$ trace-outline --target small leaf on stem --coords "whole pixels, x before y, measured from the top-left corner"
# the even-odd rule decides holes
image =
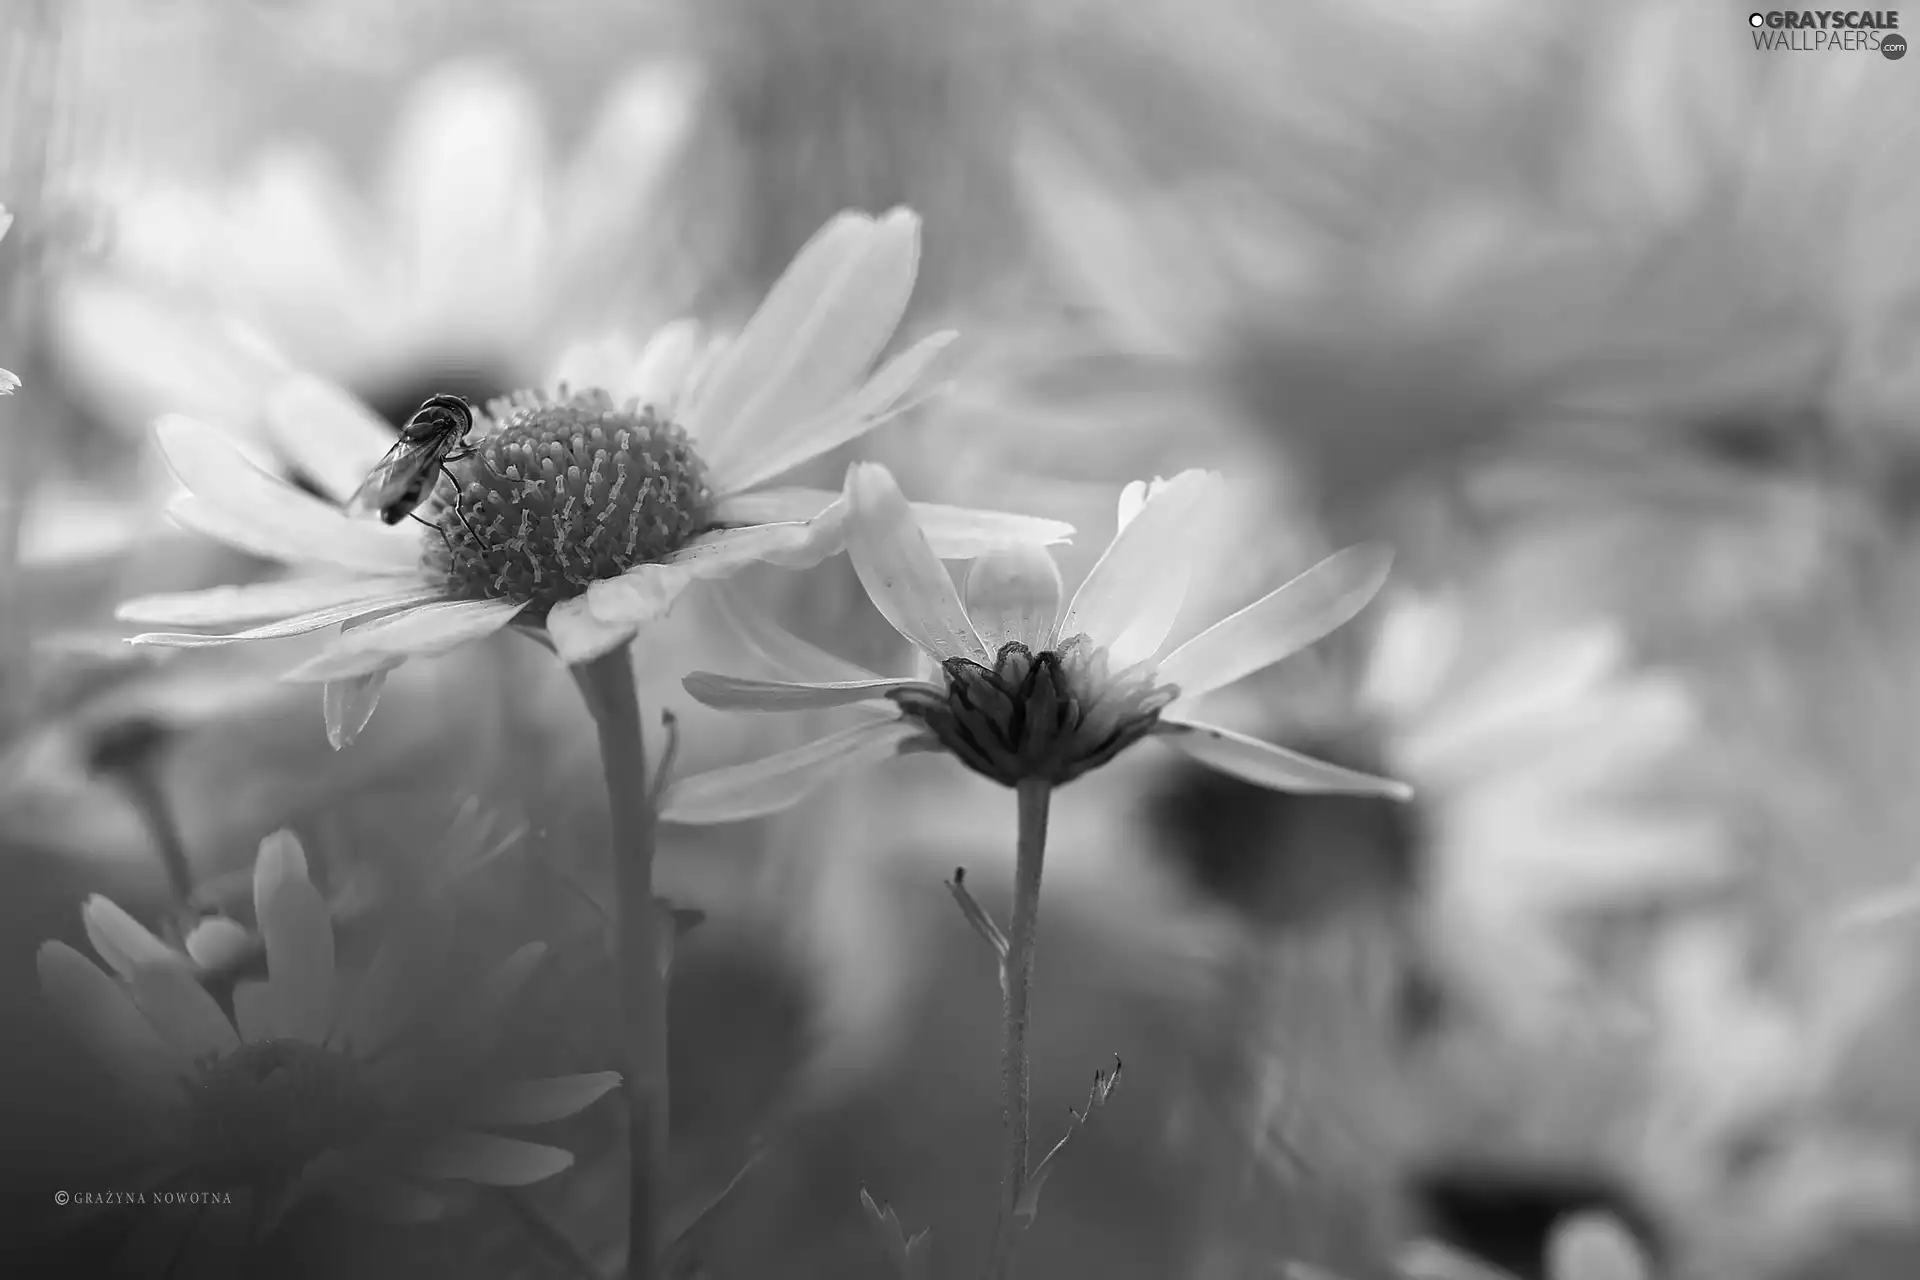
[[[743,1164],[729,1181],[710,1195],[689,1197],[669,1212],[665,1225],[666,1244],[661,1255],[662,1272],[667,1275],[679,1274],[691,1261],[691,1244],[698,1229],[709,1221],[767,1155],[768,1147],[764,1141],[756,1140]]]
[[[1069,1110],[1070,1122],[1066,1132],[1031,1172],[1015,1207],[1015,1212],[1030,1225],[1037,1212],[1038,1198],[1055,1159],[1066,1147],[1073,1136],[1088,1120],[1095,1109],[1106,1102],[1117,1085],[1122,1069],[1121,1059],[1116,1055],[1111,1071],[1096,1071],[1092,1088],[1084,1111]]]
[[[995,951],[1002,965],[1006,962],[1010,947],[1008,939],[981,904],[973,896],[965,883],[965,867],[957,867],[952,878],[945,883],[970,925]]]
[[[680,745],[680,737],[677,716],[671,710],[663,709],[660,717],[665,736],[665,743],[648,790],[648,803],[652,811],[657,813],[661,810],[662,798],[671,780]]]
[[[930,1254],[930,1231],[926,1228],[908,1237],[892,1205],[878,1205],[864,1186],[860,1192],[861,1202],[883,1250],[891,1260],[898,1280],[927,1280]]]

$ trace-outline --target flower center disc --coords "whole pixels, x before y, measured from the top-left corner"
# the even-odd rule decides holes
[[[352,1060],[337,1052],[293,1039],[246,1044],[206,1066],[196,1081],[193,1096],[197,1132],[205,1147],[207,1171],[257,1184],[274,1182],[294,1174],[323,1152],[345,1145],[367,1130],[378,1116],[378,1104]]]
[[[618,576],[635,565],[661,559],[713,524],[714,504],[704,464],[681,428],[634,404],[618,408],[604,391],[556,397],[524,392],[489,408],[499,427],[473,444],[473,455],[446,467],[460,492],[438,515],[439,536],[429,536],[424,553],[430,568],[446,574],[459,595],[550,605],[581,594],[594,581]]]

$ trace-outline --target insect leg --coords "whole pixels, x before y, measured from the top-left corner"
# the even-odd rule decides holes
[[[428,521],[413,512],[409,512],[407,517],[424,526],[431,529],[440,534],[450,556],[454,553],[450,538],[443,526],[437,523]]]
[[[485,550],[486,545],[476,532],[459,506],[458,497],[458,483],[453,481],[456,491],[455,500],[450,505],[450,509],[463,526],[476,547]],[[442,471],[440,478],[451,482],[452,478]]]

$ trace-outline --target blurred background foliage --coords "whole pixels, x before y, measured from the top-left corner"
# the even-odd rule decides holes
[[[736,322],[810,232],[836,209],[912,203],[927,220],[912,330],[962,329],[954,396],[865,444],[915,496],[1071,518],[1070,583],[1105,543],[1122,482],[1204,464],[1243,481],[1236,536],[1192,621],[1244,602],[1340,540],[1386,535],[1401,548],[1396,584],[1359,627],[1240,691],[1222,717],[1417,784],[1415,806],[1274,796],[1141,757],[1060,796],[1037,999],[1036,1116],[1059,1117],[1116,1052],[1128,1083],[1063,1158],[1027,1253],[1031,1276],[1253,1278],[1299,1259],[1353,1280],[1390,1276],[1402,1242],[1437,1232],[1530,1277],[1557,1215],[1599,1202],[1635,1225],[1676,1277],[1899,1277],[1915,1266],[1916,971],[1899,895],[1913,869],[1915,675],[1915,84],[1910,65],[1867,54],[1760,54],[1732,4],[1091,0],[417,0],[11,0],[5,7],[0,359],[26,386],[1,402],[0,995],[8,1227],[58,1227],[46,1191],[93,1180],[119,1135],[39,1002],[32,954],[47,937],[82,944],[77,904],[94,891],[156,919],[169,847],[216,885],[276,826],[299,829],[331,886],[405,914],[448,897],[471,945],[541,937],[557,954],[511,1043],[539,1070],[593,1070],[607,1050],[597,907],[606,835],[590,729],[562,675],[511,639],[402,669],[362,743],[330,752],[311,690],[273,682],[297,653],[130,656],[111,611],[121,597],[259,577],[267,568],[167,528],[147,421],[186,410],[254,440],[274,382],[291,366],[331,376],[397,422],[431,390],[481,397],[545,379],[570,341],[643,335],[676,314]],[[932,1235],[940,1275],[974,1265],[992,1186],[995,988],[939,880],[962,863],[997,910],[1009,859],[1010,800],[919,756],[775,820],[670,837],[664,889],[708,912],[674,975],[675,1143],[689,1188],[723,1184],[761,1136],[773,1145],[704,1241],[710,1275],[885,1275],[859,1211],[862,1184]],[[398,1234],[316,1215],[290,1224],[274,1274],[567,1275],[516,1214]],[[805,726],[738,723],[688,704],[679,672],[727,665],[728,641],[696,597],[635,651],[645,697],[680,712],[686,764],[735,760]],[[751,582],[801,634],[875,665],[896,658],[843,563]],[[619,1256],[616,1135],[579,1119],[579,1167],[532,1199],[604,1269]]]

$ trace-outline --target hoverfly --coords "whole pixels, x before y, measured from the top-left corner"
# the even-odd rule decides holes
[[[413,514],[436,488],[445,464],[469,456],[473,452],[462,445],[473,424],[472,410],[463,398],[443,392],[427,398],[401,429],[399,438],[346,502],[346,512],[353,517],[376,511],[384,523],[392,525]]]

